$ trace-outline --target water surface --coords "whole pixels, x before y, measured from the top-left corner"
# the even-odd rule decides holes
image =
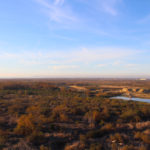
[[[150,103],[150,99],[138,98],[132,98],[121,96],[118,96],[110,98],[112,99],[116,99],[129,100],[135,101],[144,102]]]

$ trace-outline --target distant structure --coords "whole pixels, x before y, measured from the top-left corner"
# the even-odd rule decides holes
[[[138,80],[144,81],[148,80],[146,78],[142,78]]]

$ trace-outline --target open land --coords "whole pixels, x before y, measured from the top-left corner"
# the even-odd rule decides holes
[[[150,98],[150,80],[116,79],[14,79],[10,80],[0,80],[0,149],[9,150],[78,150],[150,150],[150,104],[148,103],[110,99],[111,97],[123,95],[124,96],[128,96],[146,98]]]

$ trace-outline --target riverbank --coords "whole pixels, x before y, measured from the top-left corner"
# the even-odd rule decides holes
[[[137,98],[140,97],[138,98],[143,98],[150,99],[150,94],[141,94],[137,93],[132,95]]]

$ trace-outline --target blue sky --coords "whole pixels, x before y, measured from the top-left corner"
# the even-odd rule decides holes
[[[150,0],[78,0],[2,0],[0,4],[0,77],[80,77],[150,77],[150,8],[149,10]]]

